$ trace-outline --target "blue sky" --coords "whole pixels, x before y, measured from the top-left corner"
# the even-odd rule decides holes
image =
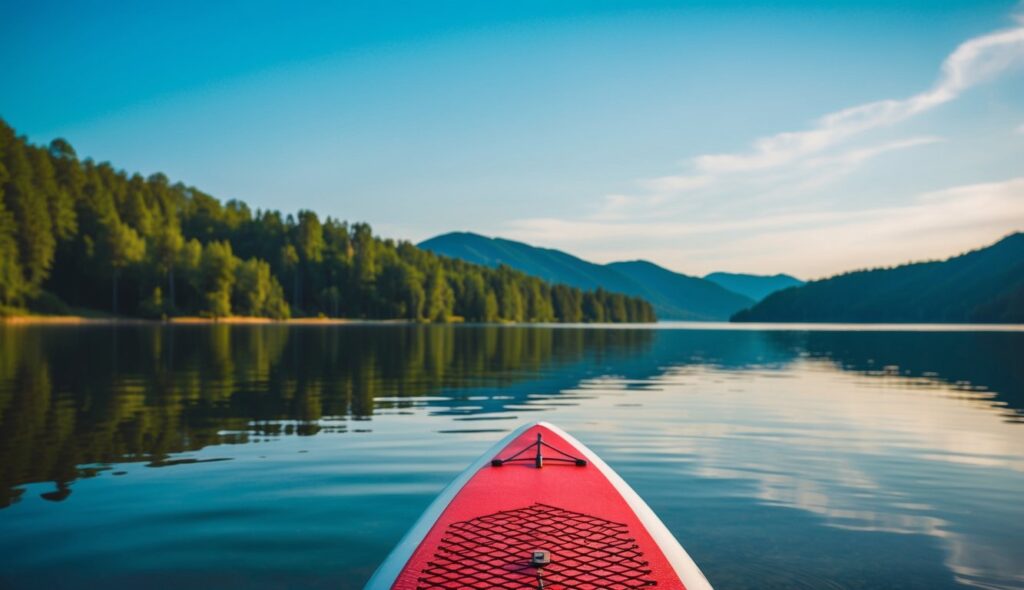
[[[645,258],[691,275],[723,270],[820,276],[855,268],[946,256],[995,240],[1024,224],[1024,7],[1015,2],[958,1],[886,2],[472,2],[390,3],[178,2],[165,6],[135,2],[18,3],[4,2],[0,24],[0,115],[36,143],[65,136],[82,155],[144,173],[162,171],[219,197],[289,211],[304,208],[343,218],[369,221],[382,235],[417,240],[447,231],[470,230],[555,247],[598,261]]]

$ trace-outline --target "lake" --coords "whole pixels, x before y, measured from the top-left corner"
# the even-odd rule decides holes
[[[444,485],[501,436],[524,422],[543,419],[561,426],[604,457],[651,505],[719,590],[779,588],[1024,588],[1024,332],[977,329],[860,330],[838,325],[819,330],[659,325],[652,327],[350,325],[0,326],[0,588],[358,588]]]

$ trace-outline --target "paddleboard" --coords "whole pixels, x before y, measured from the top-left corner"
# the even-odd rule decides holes
[[[613,590],[639,588],[710,590],[711,586],[688,554],[646,503],[608,465],[575,438],[552,424],[540,422],[524,425],[506,437],[457,477],[438,497],[375,572],[365,590],[503,589],[514,590]]]

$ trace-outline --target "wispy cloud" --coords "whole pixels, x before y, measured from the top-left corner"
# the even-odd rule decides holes
[[[564,248],[601,260],[647,257],[684,272],[697,273],[711,270],[788,271],[813,277],[863,265],[892,264],[938,251],[946,255],[992,240],[994,234],[1024,228],[1024,179],[968,185],[917,195],[881,185],[871,187],[871,206],[855,195],[831,189],[872,161],[900,158],[897,154],[947,141],[934,134],[900,134],[896,126],[958,99],[970,89],[1024,64],[1024,19],[1015,18],[1016,26],[966,40],[944,59],[934,85],[906,98],[880,100],[857,105],[821,116],[807,129],[783,132],[757,139],[746,149],[731,153],[708,153],[689,158],[680,173],[638,180],[636,193],[608,195],[592,213],[576,219],[534,218],[509,222],[504,233],[516,238]]]
[[[1024,62],[1024,25],[1004,31],[996,32],[966,41],[944,60],[939,79],[930,89],[907,98],[882,100],[859,105],[828,114],[820,118],[810,130],[785,132],[756,140],[751,151],[733,154],[715,154],[698,156],[694,161],[695,167],[705,173],[723,173],[762,170],[788,164],[799,158],[819,152],[871,130],[892,125],[951,101],[973,86],[986,81],[1012,66]]]
[[[811,278],[857,268],[892,265],[927,256],[945,257],[991,242],[997,237],[1024,228],[1024,176],[1000,182],[965,185],[916,195],[909,203],[841,211],[798,211],[717,221],[679,221],[641,222],[536,218],[512,222],[504,234],[516,239],[570,249],[583,247],[598,261],[643,258],[655,259],[668,266],[694,275],[724,269],[753,272],[784,271]]]

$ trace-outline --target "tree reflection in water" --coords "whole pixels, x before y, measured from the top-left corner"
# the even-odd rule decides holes
[[[154,467],[176,464],[169,455],[217,444],[246,443],[254,437],[284,435],[314,435],[322,429],[321,418],[366,419],[373,414],[375,397],[408,398],[480,387],[499,388],[530,377],[552,363],[604,362],[604,357],[635,354],[650,343],[654,333],[644,330],[593,330],[401,325],[360,325],[336,327],[264,325],[248,326],[203,326],[61,327],[0,327],[0,506],[10,505],[24,492],[16,486],[33,482],[54,481],[57,489],[42,496],[55,502],[68,497],[72,480],[93,475],[114,462],[143,461]]]
[[[18,500],[26,483],[52,481],[56,487],[41,497],[58,502],[69,496],[74,479],[91,476],[117,462],[144,462],[152,467],[171,466],[190,459],[170,459],[171,455],[218,444],[246,443],[267,436],[312,435],[327,429],[345,433],[353,421],[367,420],[380,408],[398,411],[415,404],[430,403],[435,413],[495,413],[528,400],[534,394],[560,395],[583,379],[610,373],[630,379],[650,379],[673,367],[704,365],[730,369],[783,367],[804,356],[829,360],[840,368],[870,376],[901,375],[941,381],[975,392],[985,389],[1010,420],[1021,421],[1024,404],[1024,366],[1015,360],[1024,346],[1024,334],[971,332],[727,331],[378,324],[338,326],[232,325],[97,327],[0,327],[0,508]]]

